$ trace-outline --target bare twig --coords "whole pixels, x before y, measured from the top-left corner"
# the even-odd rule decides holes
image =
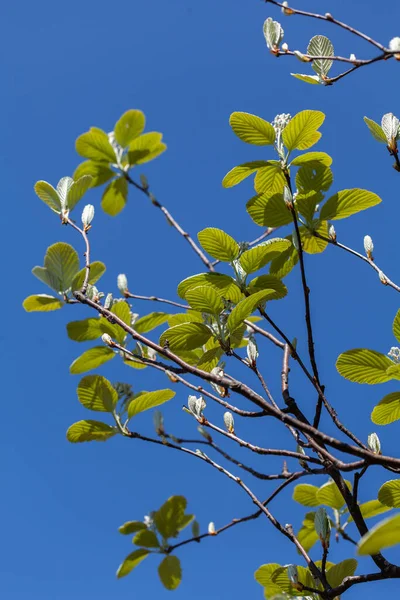
[[[177,307],[185,309],[185,310],[190,308],[190,306],[173,301],[166,299],[161,298],[154,296],[143,296],[141,295],[133,294],[127,290],[127,291],[124,292],[124,297],[128,298],[147,301],[154,301],[156,302],[168,304]]]

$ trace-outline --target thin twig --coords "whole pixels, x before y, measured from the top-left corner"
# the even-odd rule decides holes
[[[145,296],[134,294],[133,295],[130,291],[126,290],[124,293],[124,297],[128,298],[147,301],[153,301],[161,303],[165,303],[173,306],[185,309],[190,309],[190,305],[185,305],[177,302],[166,299],[161,298],[154,296]]]
[[[260,242],[261,242],[277,229],[279,229],[277,227],[273,227],[273,228],[269,227],[264,233],[255,239],[248,243],[249,248],[255,245]],[[215,266],[221,262],[220,260],[216,260],[211,263],[213,267],[214,266]]]

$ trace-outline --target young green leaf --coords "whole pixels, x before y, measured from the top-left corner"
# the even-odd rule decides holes
[[[72,246],[63,242],[57,242],[48,248],[44,260],[44,267],[49,273],[52,280],[57,282],[58,292],[62,293],[68,291],[71,286],[73,280],[79,269],[79,258],[77,253]]]
[[[125,523],[119,527],[119,532],[124,535],[130,535],[139,531],[143,530],[147,530],[147,526],[143,522],[139,521],[130,521]]]
[[[264,594],[266,598],[273,597],[281,592],[281,588],[277,584],[273,582],[271,577],[277,570],[281,568],[280,564],[274,563],[266,564],[259,567],[254,574],[256,580],[264,589]]]
[[[160,548],[160,545],[156,535],[154,532],[146,528],[141,530],[137,532],[133,539],[133,543],[138,546],[149,548]]]
[[[185,512],[187,504],[186,498],[182,496],[171,496],[160,508],[154,515],[154,520],[157,530],[164,539],[166,539],[177,536],[182,527],[187,525]]]
[[[121,301],[114,304],[111,309],[111,312],[120,319],[127,325],[130,326],[131,322],[131,318],[130,307],[126,301]],[[120,325],[116,324],[114,326],[116,342],[117,341],[121,344],[124,340],[127,334],[123,328]]]
[[[75,171],[73,175],[73,179],[76,180],[85,175],[90,175],[92,178],[91,182],[90,187],[96,187],[104,184],[117,174],[112,170],[107,162],[95,162],[90,160],[86,160],[79,164]]]
[[[162,561],[159,565],[158,570],[159,576],[162,583],[167,590],[174,590],[178,587],[181,582],[182,577],[182,573],[179,558],[174,555],[167,555]]]
[[[273,127],[270,123],[259,117],[245,112],[233,112],[230,117],[230,124],[235,134],[244,142],[255,145],[274,145],[276,135]]]
[[[173,398],[176,394],[175,392],[169,389],[163,389],[150,392],[145,392],[140,395],[132,400],[129,404],[127,410],[129,419],[142,412],[146,411],[162,404]]]
[[[336,363],[336,367],[338,371],[342,376],[350,381],[358,383],[374,384],[383,383],[393,378],[387,373],[387,369],[394,364],[387,356],[375,351],[366,349],[354,349],[345,352],[340,355]]]
[[[279,299],[281,299],[287,295],[287,289],[280,279],[272,275],[262,275],[257,277],[250,281],[247,287],[247,291],[251,294],[264,290],[269,289],[274,290],[274,293],[268,297],[268,301]]]
[[[73,361],[70,366],[70,374],[81,374],[97,368],[112,359],[116,356],[112,349],[106,346],[96,346],[86,351]]]
[[[335,565],[328,569],[326,574],[328,582],[332,588],[338,587],[343,581],[345,577],[348,577],[354,575],[358,564],[356,559],[346,559],[341,562]]]
[[[67,205],[69,210],[72,210],[81,199],[87,191],[91,186],[92,180],[92,175],[82,175],[80,178],[73,181],[69,187],[67,195]]]
[[[276,193],[264,192],[253,197],[247,202],[246,207],[247,212],[256,224],[265,227],[278,227],[292,223],[292,216],[283,199],[282,193]]]
[[[220,297],[232,302],[237,303],[242,297],[242,293],[233,278],[224,274],[218,273],[202,273],[184,279],[179,285],[177,289],[178,295],[183,299],[185,299],[187,291],[199,286],[203,286],[212,287]]]
[[[319,504],[327,505],[338,510],[345,504],[345,501],[335,482],[331,481],[325,484],[319,488],[316,494],[317,499]],[[352,488],[351,483],[348,481],[345,482],[350,491]]]
[[[316,85],[316,84],[320,84],[322,83],[319,77],[314,75],[300,74],[290,73],[292,76],[304,82]]]
[[[373,555],[378,553],[384,549],[400,543],[400,514],[385,519],[370,529],[368,533],[364,535],[358,543],[358,555]]]
[[[318,487],[310,484],[300,484],[295,486],[293,493],[293,500],[305,506],[309,506],[311,507],[318,506],[322,503],[317,498]]]
[[[116,178],[108,184],[104,191],[102,196],[101,205],[105,213],[111,216],[115,216],[121,212],[126,205],[128,194],[128,184],[125,178],[121,176]]]
[[[326,36],[320,35],[316,35],[309,42],[307,50],[307,54],[314,56],[334,56],[334,48],[330,40]],[[312,68],[317,75],[324,79],[326,78],[333,64],[333,60],[325,60],[317,59],[312,62]]]
[[[197,237],[203,249],[216,259],[226,262],[230,262],[237,258],[239,251],[239,246],[233,238],[222,230],[217,228],[213,228],[209,227],[199,232]]]
[[[381,503],[378,499],[374,499],[366,502],[359,505],[359,508],[364,519],[371,518],[383,513],[389,511],[391,508]],[[354,521],[351,515],[347,518],[348,522]]]
[[[370,131],[375,140],[379,142],[383,143],[386,145],[388,143],[384,132],[381,126],[377,123],[371,119],[367,118],[369,117],[364,117],[364,120]]]
[[[392,329],[394,335],[399,343],[400,343],[400,308],[397,312],[393,322]]]
[[[290,247],[290,243],[287,239],[281,238],[274,238],[276,239],[271,239],[252,248],[244,252],[240,257],[240,263],[247,274],[250,274],[257,271]]]
[[[99,162],[105,161],[109,163],[115,163],[116,159],[115,152],[109,141],[107,134],[102,130],[93,126],[91,129],[78,137],[75,144],[76,150],[79,155],[91,160]]]
[[[146,333],[167,322],[171,315],[161,312],[153,312],[149,314],[140,318],[135,321],[134,326],[135,331],[139,333]]]
[[[38,181],[34,187],[35,192],[39,198],[49,206],[53,211],[57,213],[61,213],[61,204],[59,196],[57,192],[53,186],[45,181]]]
[[[127,147],[129,143],[143,132],[145,125],[145,116],[141,110],[130,109],[124,113],[117,122],[114,128],[115,141],[123,148]]]
[[[328,221],[322,221],[316,220],[311,223],[310,228],[306,227],[300,227],[300,234],[302,245],[304,252],[311,254],[317,254],[323,252],[326,248],[329,242],[316,236],[311,232],[315,232],[327,239],[329,235],[328,230]]]
[[[270,195],[274,193],[282,193],[283,189],[287,182],[279,161],[275,161],[271,160],[263,167],[258,170],[254,182],[255,191],[259,194],[266,192]]]
[[[129,165],[133,165],[142,164],[154,159],[166,150],[167,146],[161,141],[163,136],[158,132],[149,132],[136,138],[129,144],[128,159]]]
[[[386,425],[394,422],[400,419],[400,392],[392,392],[385,396],[374,408],[371,414],[371,419],[373,423],[380,425]]]
[[[185,298],[192,308],[202,313],[206,313],[216,315],[220,314],[224,307],[224,305],[220,296],[211,286],[200,286],[189,289],[185,294]]]
[[[118,433],[117,429],[99,421],[91,420],[82,420],[71,425],[67,431],[67,440],[73,443],[78,443],[92,441],[105,441]]]
[[[105,412],[112,412],[114,409],[118,401],[118,396],[117,392],[110,382],[105,377],[97,375],[88,375],[81,379],[78,385],[77,390],[78,399],[82,405],[90,410]]]
[[[330,197],[323,206],[320,212],[320,218],[324,220],[336,220],[343,219],[381,203],[381,199],[377,194],[361,189],[355,189],[343,190]]]
[[[221,185],[225,188],[229,188],[234,186],[238,184],[262,167],[263,167],[269,163],[266,161],[251,161],[253,162],[246,163],[236,166],[227,173],[224,178]]]
[[[324,121],[325,117],[324,112],[309,110],[305,110],[298,113],[292,118],[284,129],[282,135],[285,146],[290,151],[295,150],[293,149],[303,150],[307,149],[314,145],[321,138],[321,133],[317,131]]]
[[[211,330],[205,325],[202,323],[191,322],[193,323],[185,323],[174,326],[168,329],[161,335],[159,343],[163,346],[168,340],[168,344],[172,351],[183,350],[193,350],[202,346],[209,340],[212,335]]]
[[[327,153],[323,152],[308,152],[298,156],[292,160],[289,166],[317,166],[322,165],[328,167],[332,164],[332,159]]]
[[[63,307],[64,303],[61,299],[45,294],[38,294],[36,295],[32,295],[26,298],[23,302],[23,308],[28,312],[47,312],[59,309]]]
[[[144,548],[140,548],[131,553],[127,556],[119,567],[117,571],[117,578],[121,578],[127,575],[136,567],[148,556],[150,552]]]
[[[88,281],[89,284],[94,285],[102,276],[106,270],[106,266],[100,261],[95,261],[90,264],[90,269]],[[84,282],[85,277],[86,273],[86,266],[77,273],[72,282],[71,287],[72,291],[80,290]]]
[[[274,290],[262,290],[251,295],[240,302],[237,305],[230,314],[227,321],[227,327],[231,334],[240,326],[243,322],[256,308],[260,304],[274,294]]]
[[[196,366],[200,369],[207,372],[211,372],[213,368],[217,366],[221,357],[225,353],[220,347],[216,347],[206,351],[201,357]]]
[[[70,339],[78,342],[87,341],[92,341],[101,337],[105,333],[109,334],[112,338],[115,334],[115,327],[105,319],[93,317],[79,321],[74,321],[67,324],[67,334]]]
[[[391,480],[384,483],[379,490],[378,495],[378,500],[387,507],[396,508],[400,508],[400,480],[399,479],[395,480]]]
[[[291,241],[291,236],[288,236],[288,238],[291,242],[291,246],[278,257],[271,262],[270,266],[269,273],[280,279],[288,275],[291,271],[296,265],[298,261],[298,253]]]

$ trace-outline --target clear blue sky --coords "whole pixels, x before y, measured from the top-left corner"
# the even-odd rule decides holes
[[[46,293],[45,287],[30,274],[31,267],[41,264],[48,245],[62,239],[82,249],[72,230],[59,227],[53,214],[34,196],[33,185],[40,178],[55,184],[63,175],[71,175],[79,161],[74,149],[74,138],[93,125],[109,130],[127,108],[141,108],[147,115],[148,130],[162,130],[169,151],[144,169],[154,192],[192,234],[207,226],[222,227],[239,240],[249,240],[263,232],[246,216],[245,203],[252,195],[251,181],[230,190],[221,189],[222,177],[234,164],[270,156],[268,149],[249,147],[236,139],[227,123],[231,112],[239,109],[272,120],[277,113],[317,108],[327,114],[318,148],[333,155],[334,190],[360,186],[378,193],[384,200],[380,206],[337,225],[339,238],[360,251],[365,233],[373,237],[377,262],[398,282],[398,193],[400,178],[383,146],[374,142],[362,120],[364,114],[378,121],[384,112],[400,113],[397,97],[400,65],[393,61],[368,68],[330,88],[305,85],[290,77],[289,71],[305,71],[308,67],[290,59],[275,60],[267,51],[261,29],[265,17],[282,18],[278,10],[257,0],[151,0],[114,4],[100,0],[57,2],[7,2],[1,7],[3,72],[2,115],[3,152],[1,160],[3,205],[2,250],[3,263],[2,380],[2,460],[0,593],[9,600],[94,600],[168,597],[156,574],[156,560],[147,559],[130,577],[117,582],[114,570],[133,545],[116,530],[124,520],[140,519],[172,494],[185,494],[204,531],[211,519],[219,526],[254,509],[241,490],[205,465],[168,450],[120,438],[101,444],[69,445],[64,436],[70,423],[89,416],[76,400],[77,377],[69,375],[68,366],[84,347],[66,338],[65,323],[88,315],[87,309],[76,307],[45,315],[24,313],[20,303],[30,293]],[[390,327],[399,305],[397,293],[381,285],[373,271],[332,247],[321,256],[307,258],[318,357],[329,397],[349,425],[364,439],[374,429],[368,417],[374,404],[397,385],[369,387],[346,383],[334,370],[337,354],[355,346],[369,346],[386,353],[395,342]],[[127,208],[113,220],[99,209],[99,189],[87,194],[96,207],[95,226],[91,234],[93,257],[107,263],[102,289],[116,292],[116,274],[126,272],[133,292],[174,297],[177,282],[202,268],[196,257],[143,196],[131,190]],[[262,592],[252,574],[261,563],[297,561],[293,548],[265,521],[259,520],[181,550],[183,582],[174,599],[262,598]],[[296,1],[297,8],[328,10],[386,43],[399,32],[400,7],[390,3],[390,20],[383,4],[370,1]],[[312,34],[330,34],[338,54],[371,55],[369,46],[332,27],[294,17],[281,19],[289,46],[304,49]],[[292,337],[304,338],[303,309],[298,270],[288,277],[289,296],[272,311]],[[111,378],[131,382],[136,390],[165,386],[165,380],[148,371],[136,372],[115,362],[100,371]],[[181,389],[165,411],[167,426],[176,435],[195,435],[195,424],[180,410],[188,395]],[[305,510],[292,504],[289,491],[270,507],[280,519],[298,528]],[[262,445],[277,446],[288,440],[273,423],[263,422],[252,435]],[[361,485],[361,501],[373,498],[385,477],[372,468],[372,476]],[[398,453],[398,422],[380,432],[385,453]],[[273,390],[279,394],[279,367],[272,349],[263,362]],[[315,395],[293,371],[293,383],[302,406],[315,402]],[[353,556],[353,549],[342,542],[332,547],[332,560]],[[398,582],[372,584],[369,593],[394,594]],[[229,447],[237,455],[267,469],[275,466]],[[137,420],[144,433],[153,430],[149,414]],[[254,483],[254,490],[265,498],[273,485]],[[362,587],[349,591],[347,598],[366,598]],[[136,303],[134,309],[143,314],[156,308]],[[221,411],[210,405],[210,417],[221,420]],[[386,555],[399,561],[400,553],[396,548]],[[239,434],[251,435],[244,423]],[[366,559],[360,568],[371,568]]]

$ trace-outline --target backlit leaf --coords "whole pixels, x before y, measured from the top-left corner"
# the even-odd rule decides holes
[[[358,543],[358,555],[375,555],[383,549],[400,543],[400,514],[385,519],[370,529],[368,533],[364,535]]]
[[[377,123],[371,119],[367,118],[369,117],[364,117],[364,120],[370,131],[375,140],[379,142],[383,143],[386,145],[388,143],[384,132],[381,126]]]
[[[124,177],[118,177],[108,184],[103,193],[101,203],[104,212],[111,216],[115,216],[121,212],[125,206],[128,194],[128,183]]]
[[[232,334],[255,309],[258,305],[262,303],[274,294],[274,290],[262,290],[262,291],[254,293],[237,304],[230,314],[227,321],[227,328]]]
[[[295,486],[293,493],[293,500],[305,506],[309,506],[311,507],[318,506],[322,503],[317,498],[318,487],[313,485],[307,484],[300,484]]]
[[[208,341],[212,334],[211,330],[205,325],[201,323],[191,322],[193,323],[185,323],[169,328],[161,335],[159,343],[163,346],[168,341],[169,346],[172,351],[183,350],[193,350],[202,346]]]
[[[307,149],[314,145],[321,138],[321,133],[317,131],[324,121],[325,117],[324,113],[319,111],[307,110],[303,110],[295,115],[284,129],[282,133],[283,140],[286,147],[289,151],[296,149],[303,150]]]
[[[148,528],[139,530],[133,538],[133,543],[138,546],[149,548],[159,548],[160,546],[156,534]]]
[[[355,572],[358,564],[356,559],[346,559],[341,562],[335,565],[328,569],[326,575],[328,582],[332,588],[338,587],[343,581],[345,577],[352,576]]]
[[[345,218],[379,204],[381,202],[381,198],[374,193],[366,190],[358,189],[350,189],[348,190],[343,190],[330,197],[324,204],[320,212],[320,218],[326,220],[337,220]]]
[[[185,295],[185,298],[192,308],[202,313],[205,313],[217,315],[221,313],[224,307],[224,305],[220,296],[211,286],[199,286],[188,290]]]
[[[54,212],[59,213],[61,212],[61,204],[60,199],[57,192],[53,186],[45,181],[38,181],[34,187],[35,192],[40,199],[51,208]]]
[[[114,358],[115,354],[113,350],[106,346],[96,346],[86,351],[73,361],[73,362],[70,366],[70,374],[80,374],[97,368],[103,364]]]
[[[233,112],[230,117],[230,124],[235,134],[244,142],[255,145],[274,145],[276,135],[273,127],[270,123],[259,117],[245,112]]]
[[[278,256],[284,251],[289,248],[291,244],[287,239],[281,238],[274,238],[276,239],[271,239],[252,248],[244,252],[240,257],[240,263],[247,274],[250,274],[257,271],[266,265],[270,261]]]
[[[94,161],[106,161],[109,163],[115,163],[116,159],[115,152],[109,141],[108,136],[104,131],[93,126],[91,129],[78,137],[75,144],[76,150],[79,155]]]
[[[153,312],[136,320],[134,324],[134,329],[139,333],[146,333],[167,322],[171,315],[161,312]]]
[[[64,303],[61,299],[49,295],[43,294],[39,294],[37,295],[32,295],[26,298],[23,302],[23,308],[28,312],[47,312],[59,309],[63,307]]]
[[[226,262],[230,262],[238,256],[239,251],[239,247],[236,241],[232,237],[222,230],[217,228],[206,228],[198,233],[198,239],[203,249],[216,259]]]
[[[292,223],[293,219],[290,211],[287,207],[283,199],[283,195],[276,193],[271,195],[271,194],[267,192],[253,197],[246,203],[246,209],[250,216],[256,224],[265,227],[278,227]]]
[[[400,507],[400,478],[395,480],[391,480],[384,483],[379,490],[378,495],[378,500],[387,507],[398,508]]]
[[[308,152],[298,156],[291,161],[290,166],[302,166],[306,165],[308,166],[323,165],[329,167],[332,163],[332,159],[327,153],[323,152]]]
[[[180,297],[184,299],[188,290],[200,286],[208,286],[213,288],[220,297],[230,301],[236,303],[242,298],[242,293],[233,278],[227,275],[218,273],[202,273],[187,278],[182,281],[177,288],[177,292]]]
[[[120,146],[124,148],[135,138],[143,132],[145,125],[145,116],[141,110],[130,109],[124,113],[117,122],[114,128],[115,140]]]
[[[117,578],[121,578],[127,575],[137,566],[149,555],[149,551],[143,548],[140,548],[131,553],[127,556],[119,567],[117,571]]]
[[[157,132],[148,132],[136,138],[129,144],[128,161],[130,165],[142,164],[154,159],[166,150],[167,146],[162,141],[162,134]]]
[[[162,561],[159,565],[158,570],[159,575],[160,579],[164,586],[168,590],[174,590],[178,587],[181,582],[182,574],[180,562],[178,557],[174,555],[167,555]]]
[[[147,527],[143,522],[139,521],[129,521],[120,526],[119,528],[119,532],[124,535],[130,535],[139,531],[147,529]]]
[[[69,442],[76,443],[94,441],[105,441],[118,433],[117,429],[99,421],[91,420],[82,420],[71,425],[67,431],[67,438]]]
[[[335,482],[334,481],[330,481],[319,488],[316,495],[319,504],[327,505],[338,510],[345,504],[345,501]],[[351,483],[348,481],[345,482],[350,491],[352,488]]]
[[[315,35],[310,41],[307,48],[307,54],[314,56],[334,56],[334,48],[331,41],[326,36],[320,35]],[[317,59],[312,62],[312,68],[317,75],[321,76],[322,79],[326,78],[333,63],[333,60],[325,60]]]
[[[117,392],[109,381],[105,377],[97,375],[89,375],[82,378],[78,385],[77,390],[78,399],[82,405],[90,410],[105,412],[112,412],[114,409],[118,401],[118,396]]]
[[[100,261],[95,261],[90,264],[90,268],[88,282],[89,284],[94,285],[99,280],[106,270],[106,266]],[[84,267],[77,273],[72,282],[71,287],[73,291],[81,289],[84,282],[85,277],[86,273],[86,268]]]
[[[392,392],[385,396],[374,408],[371,415],[371,419],[373,423],[380,425],[386,425],[394,422],[400,419],[400,392]]]
[[[90,185],[90,187],[96,187],[104,184],[110,179],[116,175],[115,171],[112,170],[107,162],[96,162],[88,160],[79,164],[75,171],[73,175],[73,179],[76,180],[85,175],[90,175],[92,178]]]
[[[229,188],[234,186],[238,184],[262,167],[269,163],[266,161],[253,161],[236,166],[227,173],[224,178],[221,185],[225,188]]]
[[[283,189],[287,182],[279,161],[269,161],[266,165],[258,170],[254,182],[254,186],[255,190],[258,194],[266,192],[270,194],[277,193],[282,193]]]
[[[145,392],[130,402],[127,409],[129,418],[162,404],[173,398],[177,393],[169,389],[163,389],[150,392]]]
[[[280,279],[274,276],[270,275],[263,275],[256,277],[250,281],[247,287],[247,291],[251,294],[267,289],[274,290],[274,293],[267,297],[267,301],[269,301],[284,298],[287,294],[287,289]]]
[[[374,384],[383,383],[393,378],[387,374],[387,369],[394,364],[387,356],[375,351],[366,349],[354,349],[345,352],[340,355],[336,363],[336,367],[338,371],[342,376],[350,381],[358,383]]]
[[[44,266],[50,273],[51,278],[58,281],[58,291],[61,292],[67,291],[71,286],[73,280],[79,269],[79,258],[77,253],[72,246],[63,242],[57,242],[48,248],[44,260]]]

